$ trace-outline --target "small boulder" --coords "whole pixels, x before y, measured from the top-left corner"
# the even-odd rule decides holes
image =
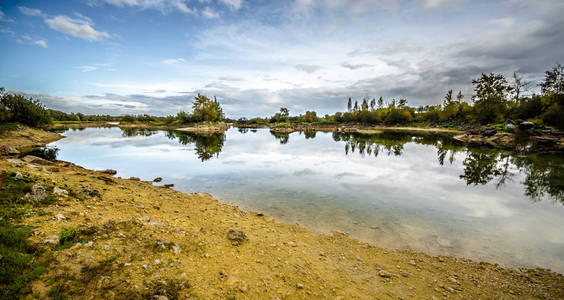
[[[7,156],[16,155],[20,153],[15,147],[8,145],[4,145],[0,146],[0,156],[4,156],[3,155]]]
[[[51,244],[55,245],[59,243],[59,239],[58,235],[52,235],[50,236],[42,242],[44,242],[46,244]]]
[[[518,124],[519,129],[524,130],[526,130],[531,129],[535,127],[535,124],[532,122],[528,121],[524,121]]]
[[[53,193],[56,195],[60,196],[64,196],[64,197],[68,196],[68,191],[66,190],[55,186],[53,190]]]
[[[233,246],[237,246],[244,242],[245,240],[249,240],[248,239],[244,232],[231,229],[230,229],[227,234],[228,239],[231,240]]]
[[[153,182],[161,182],[162,180],[162,178],[160,177],[158,177],[154,179]]]
[[[50,165],[54,163],[52,162],[39,157],[30,155],[26,155],[26,156],[22,158],[22,161],[29,163],[40,165]]]
[[[95,189],[92,190],[85,188],[81,189],[78,193],[86,197],[95,199],[96,200],[102,200],[102,197],[99,191]]]
[[[379,274],[380,277],[385,278],[391,278],[392,276],[393,275],[389,272],[384,270],[380,270],[378,274]]]
[[[44,184],[42,183],[37,183],[32,186],[31,192],[27,193],[24,197],[23,200],[27,202],[36,203],[38,203],[42,201],[46,198],[46,188]]]
[[[489,127],[487,127],[480,130],[480,135],[488,137],[493,136],[497,133],[497,130],[495,128]]]
[[[105,174],[113,175],[117,174],[117,171],[112,169],[108,169],[104,170],[98,171]]]

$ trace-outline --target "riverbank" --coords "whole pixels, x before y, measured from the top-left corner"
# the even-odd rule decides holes
[[[122,124],[118,122],[83,122],[81,123],[55,123],[50,126],[50,129],[55,130],[59,129],[74,128],[104,127],[134,128],[146,129],[149,130],[173,130],[183,132],[217,132],[222,133],[229,129],[230,125],[226,123],[199,124],[181,125],[158,125],[146,123],[132,123]]]
[[[542,269],[514,269],[452,257],[433,257],[419,252],[387,250],[352,239],[343,234],[319,235],[299,226],[283,224],[263,214],[243,211],[236,207],[221,203],[206,194],[185,194],[134,178],[124,179],[110,176],[111,171],[97,172],[64,162],[52,162],[31,158],[16,159],[12,157],[0,160],[1,169],[36,182],[44,182],[59,194],[56,202],[39,210],[32,209],[22,222],[33,226],[34,234],[30,239],[45,249],[44,255],[51,256],[47,271],[22,292],[42,297],[55,291],[73,298],[151,298],[156,295],[170,298],[239,298],[243,299],[286,298],[308,299],[313,298],[367,299],[382,298],[561,298],[564,285],[564,276]],[[77,234],[63,248],[59,235],[72,227]],[[31,134],[22,134],[19,139],[27,139]]]

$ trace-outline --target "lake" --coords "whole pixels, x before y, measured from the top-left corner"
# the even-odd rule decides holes
[[[457,143],[447,134],[390,132],[368,135],[347,133],[299,132],[288,134],[276,134],[267,129],[230,129],[224,134],[199,134],[139,129],[122,129],[114,127],[64,131],[65,138],[48,145],[59,148],[58,159],[72,162],[90,169],[115,169],[121,177],[135,176],[147,181],[162,176],[163,183],[173,183],[176,189],[185,192],[206,192],[223,202],[237,205],[247,210],[263,212],[287,223],[298,223],[316,232],[327,233],[334,231],[344,232],[355,238],[386,248],[411,249],[435,255],[451,255],[493,262],[511,266],[544,267],[564,274],[564,156],[543,154],[521,154],[490,149],[469,148]]]

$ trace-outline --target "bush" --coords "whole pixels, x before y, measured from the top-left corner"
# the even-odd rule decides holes
[[[42,106],[38,100],[34,100],[30,98],[27,98],[21,95],[1,93],[0,104],[0,123],[7,122],[18,122],[33,127],[37,127],[51,123],[51,118],[49,112]]]
[[[550,106],[544,114],[543,113],[542,119],[545,124],[553,126],[561,130],[564,130],[564,107],[560,105],[556,104]]]
[[[393,109],[388,115],[384,122],[387,124],[405,124],[411,122],[413,118],[411,114],[408,110],[402,109]]]

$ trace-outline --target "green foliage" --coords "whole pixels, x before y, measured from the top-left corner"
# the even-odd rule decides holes
[[[507,100],[509,94],[513,89],[507,82],[503,75],[494,73],[486,74],[482,73],[480,77],[473,80],[475,95],[473,96],[475,115],[476,120],[481,123],[496,122],[501,122],[504,120],[506,112],[508,111]]]
[[[0,123],[0,135],[1,135],[5,133],[10,131],[17,130],[18,128],[17,124],[15,123]]]
[[[13,299],[17,298],[19,290],[24,287],[31,281],[39,277],[42,273],[46,271],[46,261],[40,259],[41,250],[29,242],[28,238],[31,234],[32,228],[25,226],[14,225],[25,212],[29,210],[28,206],[23,204],[21,199],[25,194],[31,190],[32,182],[26,178],[19,179],[15,178],[15,173],[4,173],[0,175],[0,299]]]
[[[192,107],[193,108],[192,119],[195,122],[218,122],[224,119],[223,111],[219,103],[214,96],[214,100],[202,95],[198,94],[195,98]]]
[[[29,126],[36,127],[42,126],[51,123],[51,118],[47,110],[42,106],[38,100],[34,100],[30,98],[27,98],[22,95],[6,93],[1,88],[0,93],[0,123],[11,122],[18,122]]]

